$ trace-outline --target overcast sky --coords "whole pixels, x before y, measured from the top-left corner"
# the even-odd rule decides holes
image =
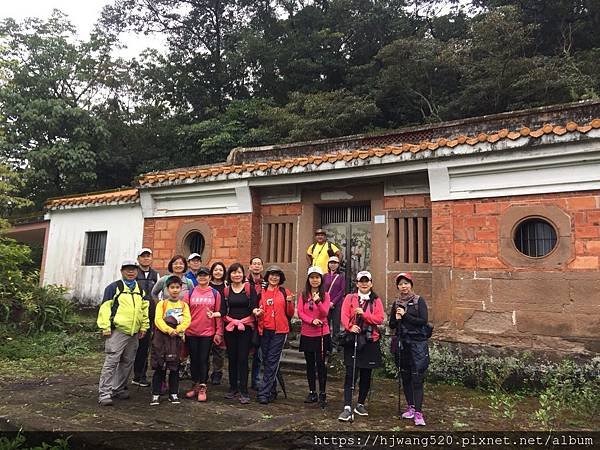
[[[69,19],[77,28],[82,39],[86,39],[98,18],[104,5],[111,3],[111,0],[0,0],[0,18],[12,17],[17,20],[21,20],[27,17],[32,17],[47,18],[53,9],[58,9],[68,15]],[[148,46],[149,38],[145,36],[138,36],[131,34],[121,35],[122,42],[128,45],[128,49],[117,52],[119,55],[128,57],[135,56]]]

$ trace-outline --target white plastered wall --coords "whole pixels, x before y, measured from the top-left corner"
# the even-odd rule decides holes
[[[132,204],[97,207],[75,208],[51,211],[47,216],[50,220],[48,244],[43,283],[63,285],[69,289],[70,295],[84,304],[97,304],[101,302],[104,290],[107,285],[120,277],[120,263],[126,259],[135,259],[137,251],[142,246],[143,232],[143,219],[140,204]],[[107,230],[105,264],[101,266],[83,266],[86,232],[97,232]]]

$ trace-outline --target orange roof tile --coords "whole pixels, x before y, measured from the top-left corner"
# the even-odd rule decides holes
[[[537,139],[547,134],[562,136],[568,133],[578,132],[584,134],[593,129],[600,128],[600,118],[596,118],[587,124],[578,124],[572,121],[562,124],[552,124],[548,123],[541,127],[533,130],[525,126],[517,129],[511,130],[505,128],[493,133],[486,133],[482,132],[472,136],[460,135],[455,137],[439,138],[432,141],[425,140],[416,144],[404,143],[389,145],[384,148],[376,147],[364,149],[355,149],[320,155],[313,155],[262,162],[246,163],[234,165],[220,165],[212,167],[191,168],[160,172],[143,175],[138,179],[139,185],[143,187],[149,186],[173,179],[173,175],[177,174],[177,179],[193,179],[211,176],[235,174],[248,173],[258,170],[262,171],[288,169],[299,166],[314,165],[318,166],[325,162],[334,163],[341,160],[348,162],[359,159],[363,160],[374,157],[381,157],[392,154],[398,156],[405,152],[417,153],[426,150],[435,151],[442,148],[453,148],[459,145],[477,146],[481,143],[496,143],[505,139],[514,140],[522,138]]]
[[[44,206],[48,209],[52,209],[64,206],[93,205],[97,205],[115,203],[125,203],[136,202],[139,198],[139,191],[135,188],[128,188],[120,190],[76,195],[48,200]]]

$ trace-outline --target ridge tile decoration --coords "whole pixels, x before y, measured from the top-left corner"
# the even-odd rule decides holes
[[[525,127],[515,130],[501,129],[493,133],[480,133],[475,136],[460,135],[452,139],[440,138],[433,141],[423,141],[418,144],[405,143],[387,146],[383,148],[357,149],[314,156],[307,156],[233,165],[222,165],[211,167],[187,168],[161,172],[148,173],[139,177],[136,181],[140,187],[148,187],[166,182],[201,179],[214,176],[235,174],[239,176],[257,171],[275,170],[285,168],[304,167],[309,164],[318,166],[325,162],[333,164],[339,161],[350,162],[358,159],[363,160],[374,157],[380,158],[389,155],[397,156],[407,152],[414,154],[424,151],[435,151],[445,148],[453,149],[459,145],[475,146],[482,143],[494,144],[506,139],[513,141],[521,138],[538,139],[545,135],[551,135],[562,136],[568,133],[578,132],[586,135],[590,130],[600,128],[600,118],[596,118],[587,124],[581,125],[571,121],[562,126],[560,125],[547,124],[535,130]]]

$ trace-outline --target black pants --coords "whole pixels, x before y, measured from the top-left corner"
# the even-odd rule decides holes
[[[358,403],[363,404],[365,403],[371,384],[372,369],[364,368],[360,369],[356,367],[355,382],[359,377],[359,388]],[[352,402],[352,390],[353,366],[346,366],[346,370],[344,386],[344,406],[351,406]]]
[[[407,347],[402,351],[400,351],[400,371],[404,394],[408,405],[414,405],[416,411],[421,412],[424,394],[424,385],[425,371],[419,370],[415,367],[415,363],[410,349]]]
[[[341,304],[340,304],[329,311],[328,319],[330,330],[331,335],[334,345],[335,346],[340,344],[338,341],[340,331],[341,319]]]
[[[227,349],[228,361],[228,367],[230,390],[234,392],[239,392],[244,395],[248,396],[248,363],[253,331],[251,327],[246,327],[244,331],[239,331],[237,328],[230,332],[226,331],[224,335]]]
[[[209,356],[213,338],[212,336],[186,336],[186,338],[188,345],[190,357],[190,365],[192,381],[196,383],[206,384],[208,380],[209,360]]]
[[[211,365],[212,373],[222,373],[223,369],[224,362],[225,350],[221,347],[214,344],[211,348],[212,361]]]
[[[310,392],[316,392],[316,377],[318,373],[319,391],[324,394],[326,390],[327,370],[325,360],[321,356],[321,352],[304,352],[306,363],[306,371],[308,382]]]
[[[139,340],[139,345],[136,354],[134,362],[134,379],[138,380],[146,378],[147,369],[148,365],[148,357],[149,349],[152,338],[152,327],[147,330],[147,332],[143,338]]]
[[[161,384],[165,381],[167,369],[155,369],[152,379],[152,395],[161,395]],[[179,370],[169,370],[169,394],[178,394],[179,388]]]

